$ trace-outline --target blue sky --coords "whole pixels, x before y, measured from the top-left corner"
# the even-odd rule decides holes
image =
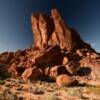
[[[33,12],[38,11],[44,12],[48,14],[50,13],[50,9],[53,8],[58,8],[65,20],[70,26],[76,28],[76,29],[80,34],[82,38],[93,46],[93,48],[100,52],[100,38],[99,40],[100,34],[100,0],[0,0],[0,52],[9,51],[14,51],[18,49],[24,49],[31,46],[33,42],[31,27],[30,16]]]

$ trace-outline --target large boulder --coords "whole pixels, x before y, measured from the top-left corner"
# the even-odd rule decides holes
[[[70,76],[69,76],[65,74],[61,74],[63,75],[59,75],[56,80],[56,82],[59,87],[68,86],[72,85],[73,82],[74,84],[75,80],[75,79]]]

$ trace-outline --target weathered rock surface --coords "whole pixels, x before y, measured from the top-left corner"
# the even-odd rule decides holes
[[[59,87],[68,86],[70,85],[75,81],[72,77],[65,74],[61,74],[63,75],[59,75],[56,80],[56,82]]]
[[[78,78],[79,76],[78,81],[80,81],[80,79],[93,80],[95,80],[100,79],[100,66],[100,54],[95,51],[90,45],[82,40],[78,32],[73,28],[71,28],[64,22],[63,17],[62,17],[57,9],[52,9],[51,11],[51,15],[49,16],[43,13],[39,12],[33,13],[31,16],[31,20],[33,36],[34,40],[32,45],[31,47],[24,50],[19,50],[15,52],[5,52],[1,54],[0,55],[0,64],[6,64],[5,70],[12,74],[10,75],[15,77],[20,76],[25,80],[29,79],[27,78],[35,79],[39,77],[39,76],[51,78],[55,80],[59,80],[64,78],[66,80],[63,82],[67,83],[65,81],[69,82],[68,85],[72,82],[70,81],[69,83],[70,78],[74,76],[77,80],[77,76]],[[68,78],[65,76],[64,76],[61,74],[69,75]],[[5,72],[5,71],[0,69],[0,72]],[[60,79],[56,77],[60,77],[59,75],[61,75],[61,77]]]

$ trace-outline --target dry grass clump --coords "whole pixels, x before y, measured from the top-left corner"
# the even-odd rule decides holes
[[[59,100],[59,98],[54,94],[49,94],[51,95],[47,95],[43,97],[43,100]]]

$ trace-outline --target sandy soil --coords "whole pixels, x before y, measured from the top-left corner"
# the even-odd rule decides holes
[[[43,81],[39,81],[39,80],[32,82],[29,81],[25,82],[21,79],[17,78],[16,79],[12,78],[11,78],[4,80],[0,80],[0,100],[100,100],[100,86],[93,86],[81,85],[77,86],[76,84],[76,86],[64,87],[59,88],[56,84],[57,83],[50,83]]]

